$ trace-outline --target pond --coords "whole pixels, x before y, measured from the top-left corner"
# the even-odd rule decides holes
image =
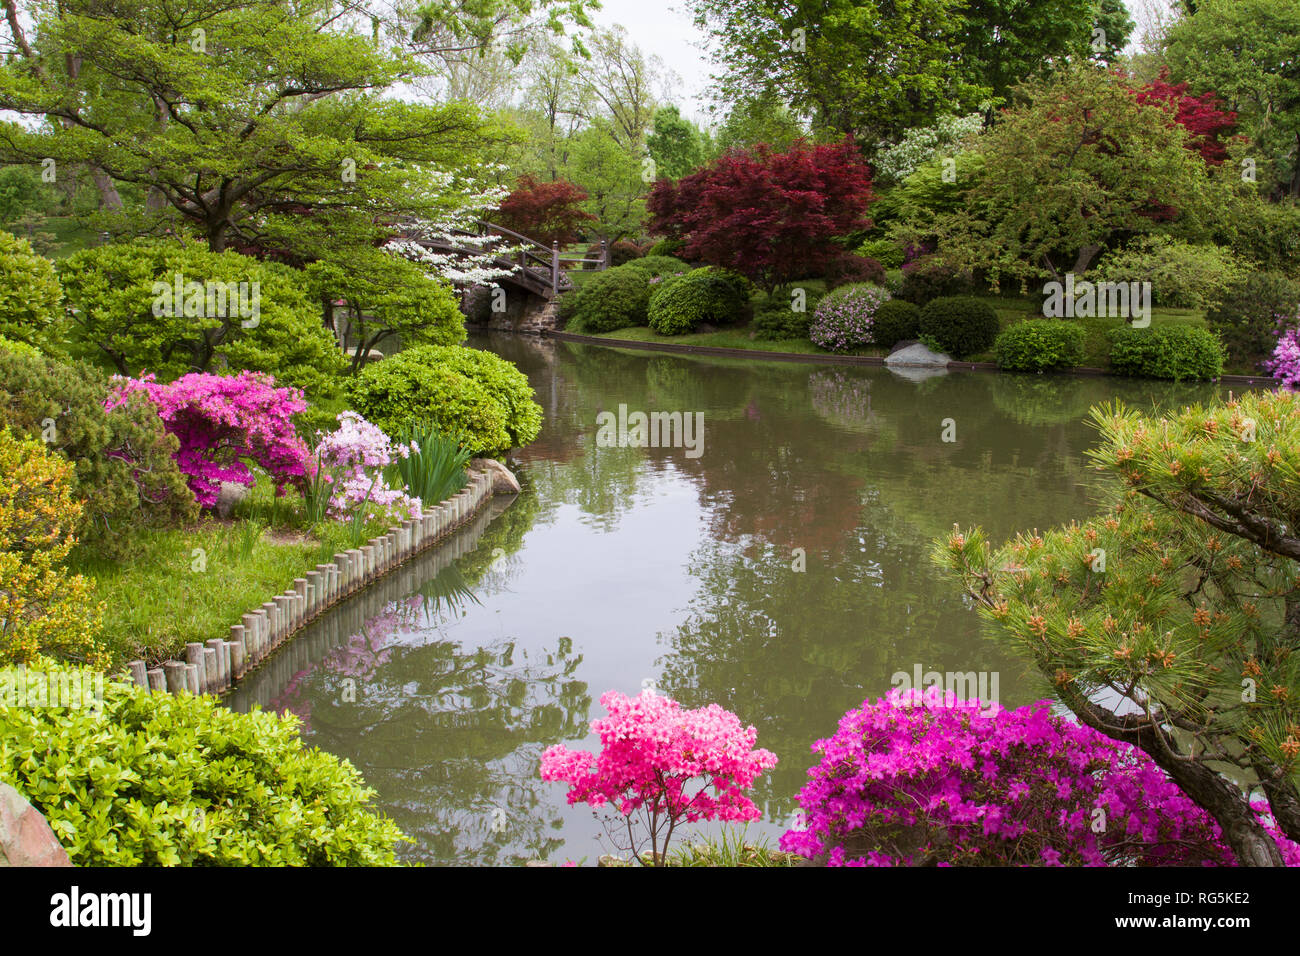
[[[539,755],[554,742],[593,746],[588,721],[604,715],[598,697],[609,688],[632,694],[651,686],[693,707],[716,701],[758,728],[758,745],[775,752],[781,763],[759,781],[753,796],[765,815],[748,833],[774,842],[790,824],[815,740],[831,735],[844,711],[888,692],[898,672],[976,673],[1001,703],[1013,707],[1050,695],[1049,687],[999,646],[950,581],[930,564],[932,540],[957,524],[982,524],[996,543],[1022,529],[1043,528],[1096,513],[1108,482],[1085,459],[1095,433],[1083,422],[1090,405],[1113,398],[1144,407],[1207,399],[1217,388],[1111,379],[954,373],[907,378],[883,368],[825,366],[633,352],[525,337],[495,336],[470,340],[515,362],[529,375],[546,414],[543,435],[511,459],[525,490],[508,508],[499,500],[445,547],[416,560],[314,624],[237,690],[231,705],[243,710],[255,703],[299,714],[307,742],[350,760],[378,793],[378,803],[413,839],[403,858],[431,864],[510,864],[532,859],[589,861],[616,849],[588,808],[566,806],[563,786],[538,779]],[[634,411],[701,413],[703,441],[686,447],[609,447],[598,441],[598,415]]]

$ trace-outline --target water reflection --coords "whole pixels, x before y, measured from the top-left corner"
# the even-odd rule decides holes
[[[1094,436],[1081,422],[1091,404],[1114,397],[1145,406],[1204,399],[1214,388],[1111,380],[953,373],[913,382],[882,369],[748,362],[604,349],[504,335],[475,341],[522,366],[547,414],[541,438],[514,458],[526,490],[508,509],[483,518],[444,553],[406,566],[314,628],[241,689],[238,701],[292,710],[307,722],[310,742],[353,761],[415,844],[407,856],[427,862],[506,863],[532,857],[591,858],[601,851],[589,812],[565,805],[563,788],[537,780],[537,757],[552,742],[588,746],[594,699],[607,688],[635,694],[647,678],[692,707],[716,701],[759,727],[759,742],[782,759],[756,793],[773,837],[784,828],[808,766],[812,741],[831,735],[842,712],[887,691],[897,671],[998,672],[1002,702],[1015,707],[1047,691],[988,639],[955,588],[929,565],[930,541],[956,523],[981,523],[997,538],[1094,514],[1102,484],[1082,456]],[[633,410],[705,413],[704,454],[689,459],[681,448],[597,448],[596,415],[622,404]]]

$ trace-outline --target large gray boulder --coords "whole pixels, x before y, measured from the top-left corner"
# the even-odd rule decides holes
[[[918,342],[906,345],[893,351],[885,360],[885,364],[890,367],[915,368],[946,368],[951,358],[945,354],[936,352]]]
[[[0,867],[12,866],[31,867],[63,867],[72,865],[66,852],[42,815],[11,785],[0,783]]]
[[[501,463],[495,460],[477,458],[468,463],[471,470],[487,473],[492,480],[492,490],[494,495],[501,494],[517,494],[521,493],[521,487],[516,477]]]

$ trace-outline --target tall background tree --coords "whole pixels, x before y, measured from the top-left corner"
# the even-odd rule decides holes
[[[1250,157],[1262,188],[1278,197],[1300,198],[1300,69],[1300,5],[1291,0],[1200,0],[1192,11],[1173,23],[1165,37],[1165,54],[1173,82],[1187,82],[1193,94],[1216,93],[1237,116],[1241,129],[1253,142],[1255,154]]]
[[[693,0],[696,21],[709,32],[723,99],[737,103],[773,94],[830,139],[850,134],[868,153],[878,145],[894,143],[908,128],[928,125],[938,113],[963,112],[1004,97],[1016,82],[1074,58],[1115,59],[1134,26],[1120,0],[971,0],[920,0],[878,3],[873,0]]]

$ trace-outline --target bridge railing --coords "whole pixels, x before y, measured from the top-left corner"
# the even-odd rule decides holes
[[[518,264],[521,269],[528,270],[530,264],[534,264],[544,275],[549,271],[549,283],[553,296],[561,291],[563,264],[578,265],[585,270],[590,265],[603,272],[609,268],[610,256],[607,242],[601,239],[599,256],[593,258],[586,256],[567,256],[560,253],[558,242],[553,242],[549,248],[544,244],[500,225],[484,221],[479,221],[480,234],[488,232],[516,240],[520,245]]]
[[[601,272],[610,268],[610,252],[606,240],[601,240],[597,257],[561,255],[558,243],[553,242],[550,246],[499,225],[481,220],[475,220],[475,231],[453,229],[449,235],[465,237],[467,246],[475,246],[481,251],[488,251],[480,241],[489,234],[514,241],[511,249],[498,256],[498,261],[512,264],[540,286],[549,287],[552,296],[571,286],[565,274],[567,265],[577,265],[584,269],[592,265]]]

